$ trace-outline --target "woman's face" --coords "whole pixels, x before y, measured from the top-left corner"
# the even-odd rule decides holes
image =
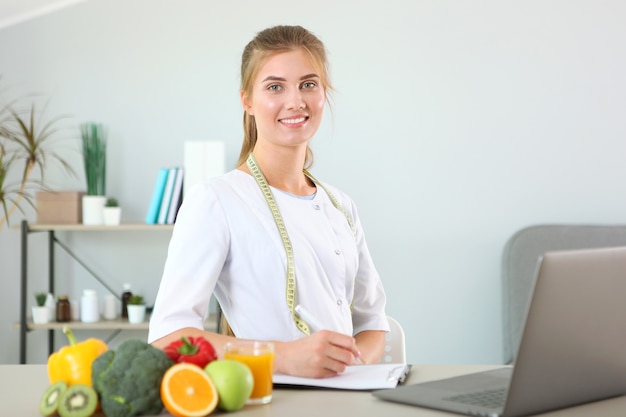
[[[306,145],[318,129],[321,123],[325,102],[325,90],[321,83],[320,75],[316,72],[307,53],[301,49],[278,53],[269,58],[259,71],[253,84],[251,97],[241,93],[242,103],[247,112],[255,117],[258,135],[257,144],[262,143],[290,147]]]

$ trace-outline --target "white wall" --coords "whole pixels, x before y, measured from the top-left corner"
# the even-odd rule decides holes
[[[124,221],[143,220],[158,167],[182,163],[183,140],[226,140],[227,166],[234,165],[242,138],[238,97],[238,67],[241,50],[257,31],[274,24],[301,24],[318,34],[329,48],[336,94],[333,109],[315,140],[317,177],[345,189],[358,203],[371,249],[388,294],[388,313],[400,319],[407,332],[408,360],[414,363],[497,363],[501,361],[500,254],[506,239],[520,228],[535,223],[558,222],[622,223],[626,215],[626,140],[626,51],[626,4],[619,0],[537,0],[521,2],[432,0],[375,2],[322,0],[313,3],[243,0],[234,2],[123,0],[91,0],[0,30],[0,82],[13,95],[39,91],[51,97],[48,115],[70,113],[74,124],[92,120],[103,122],[110,128],[108,193],[117,196],[124,207]],[[116,242],[95,237],[66,237],[118,288],[127,280],[153,300],[168,237],[130,236],[141,249],[147,273],[136,269],[133,251],[123,248],[109,260],[93,252],[87,242],[103,250]],[[18,362],[18,332],[9,328],[18,318],[19,237],[16,230],[0,231],[0,318],[0,363]],[[89,281],[81,269],[62,259],[59,268],[71,283],[62,289],[76,297]],[[44,331],[30,334],[29,360],[45,362]],[[75,180],[56,172],[52,177],[63,189],[84,189],[82,174]],[[44,268],[32,266],[34,286],[45,286]],[[81,170],[77,152],[62,151]]]

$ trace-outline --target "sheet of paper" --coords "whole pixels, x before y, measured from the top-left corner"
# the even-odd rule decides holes
[[[364,365],[351,366],[346,369],[344,373],[334,377],[322,379],[298,377],[280,374],[274,374],[273,378],[274,384],[281,385],[285,385],[353,390],[366,390],[395,388],[399,383],[403,382],[410,369],[411,365],[395,363],[397,364],[386,364]]]

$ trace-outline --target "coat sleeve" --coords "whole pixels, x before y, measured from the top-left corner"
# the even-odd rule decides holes
[[[202,329],[208,312],[208,304],[228,254],[229,242],[229,230],[224,211],[216,194],[209,183],[195,186],[185,197],[178,214],[171,238],[160,284],[150,322],[148,341],[151,342],[184,327],[192,327]]]

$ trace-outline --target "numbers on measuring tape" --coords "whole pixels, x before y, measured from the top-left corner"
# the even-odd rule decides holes
[[[251,153],[247,159],[246,164],[250,172],[257,183],[268,205],[273,217],[283,244],[286,253],[287,265],[287,272],[286,299],[289,310],[297,328],[306,335],[310,334],[309,326],[295,313],[296,298],[295,265],[293,253],[293,248],[280,212],[272,192],[254,157]],[[356,233],[354,223],[351,217],[345,210],[330,191],[305,169],[302,172],[317,186],[321,187],[329,197],[334,207],[340,211],[346,218],[351,229],[353,235],[356,240]],[[354,288],[356,288],[356,276],[355,279]],[[352,311],[352,302],[349,309]]]
[[[306,335],[311,334],[308,325],[296,315],[295,310],[296,287],[295,284],[295,270],[293,252],[293,248],[281,215],[271,190],[264,176],[258,166],[252,154],[250,154],[246,163],[252,175],[255,179],[261,190],[272,214],[277,227],[286,253],[287,265],[287,274],[286,297],[288,307],[297,328]]]

